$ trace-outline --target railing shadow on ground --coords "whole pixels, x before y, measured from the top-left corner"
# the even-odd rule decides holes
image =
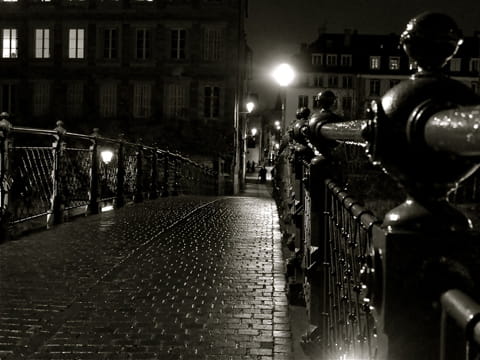
[[[301,108],[280,149],[275,169],[274,194],[281,219],[285,246],[292,252],[286,270],[289,281],[289,299],[292,304],[305,303],[309,325],[302,343],[307,351],[322,359],[398,360],[403,359],[477,359],[480,355],[480,286],[479,217],[474,214],[478,206],[478,170],[480,151],[480,135],[477,130],[480,122],[480,97],[469,88],[443,75],[441,69],[457,50],[461,42],[460,32],[453,21],[445,15],[426,13],[411,20],[401,38],[405,51],[419,64],[419,72],[391,89],[378,101],[374,101],[367,120],[345,121],[331,111],[335,99],[331,92],[322,92],[317,100],[321,109],[311,115],[309,109]]]
[[[8,120],[8,114],[2,113],[0,124],[0,203],[1,207],[0,220],[0,241],[21,235],[28,231],[52,226],[78,215],[96,214],[103,210],[124,206],[127,202],[140,202],[147,199],[185,194],[200,195],[214,195],[223,194],[225,187],[225,178],[221,171],[223,159],[217,159],[209,166],[197,163],[180,154],[139,143],[132,143],[123,138],[113,139],[101,136],[96,128],[91,135],[71,133],[64,128],[62,122],[57,122],[57,127],[52,130],[18,127],[13,126]]]

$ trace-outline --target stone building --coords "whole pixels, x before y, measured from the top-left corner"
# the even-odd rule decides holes
[[[416,64],[409,59],[399,44],[399,35],[392,34],[386,35],[363,35],[356,32],[347,30],[342,34],[327,33],[321,30],[317,39],[309,45],[303,44],[299,53],[295,57],[294,62],[297,73],[296,82],[287,89],[286,110],[286,119],[287,125],[294,119],[296,111],[299,107],[306,106],[310,108],[315,108],[314,98],[320,92],[327,89],[332,90],[337,96],[337,107],[336,111],[347,119],[359,119],[365,117],[365,111],[373,99],[378,99],[392,87],[401,81],[406,79],[417,70]],[[464,42],[455,56],[446,66],[446,71],[449,76],[463,82],[479,93],[480,49],[480,33],[476,33],[473,37],[465,37]]]
[[[102,135],[115,137],[123,132],[132,140],[142,138],[144,143],[154,143],[187,153],[201,156],[222,155],[236,162],[241,105],[246,98],[249,50],[246,44],[244,22],[247,12],[247,0],[1,0],[0,7],[1,56],[0,61],[0,111],[10,112],[13,125],[53,128],[56,120],[63,120],[68,131],[90,133],[94,127],[99,128]]]

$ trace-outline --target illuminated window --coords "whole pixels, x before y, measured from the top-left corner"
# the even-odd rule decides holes
[[[16,2],[19,0],[0,0],[3,2]]]
[[[313,55],[312,53],[312,65],[322,65],[323,63],[323,58],[322,54],[318,54],[314,53]]]
[[[33,90],[33,115],[38,116],[46,115],[50,108],[50,84],[46,82],[40,82],[34,83]]]
[[[113,83],[111,84],[101,84],[99,94],[100,112],[101,117],[109,117],[116,116],[117,112],[117,85]]]
[[[474,58],[470,59],[470,61],[469,68],[470,72],[474,72],[476,73],[480,72],[480,58]]]
[[[184,29],[173,29],[175,30],[171,30],[171,58],[174,59],[185,59],[186,34],[186,30]]]
[[[369,96],[380,96],[380,80],[376,79],[371,79],[369,82]]]
[[[136,51],[135,55],[136,59],[142,60],[146,60],[150,58],[151,54],[151,33],[150,29],[145,28],[136,29]]]
[[[84,95],[84,90],[82,82],[69,82],[67,88],[66,94],[66,98],[67,112],[69,116],[81,116],[83,107]]]
[[[103,42],[104,46],[103,51],[103,55],[105,59],[111,59],[109,60],[117,59],[118,55],[118,30],[115,28],[110,28],[108,29],[104,29],[103,32],[104,37]]]
[[[450,71],[455,72],[457,72],[461,71],[461,59],[459,58],[452,58],[450,61]]]
[[[50,30],[48,29],[35,29],[35,58],[50,58]]]
[[[220,114],[220,88],[216,86],[205,86],[204,89],[204,117],[210,119],[214,118],[218,118]]]
[[[166,115],[170,118],[183,118],[187,117],[188,113],[188,102],[187,104],[188,87],[184,85],[180,84],[169,84],[167,88],[167,92]]]
[[[133,113],[134,117],[139,118],[145,118],[151,116],[151,84],[147,83],[135,83],[133,91]]]
[[[73,59],[84,59],[85,39],[85,30],[81,28],[76,29],[69,29],[69,49],[68,58]]]
[[[380,68],[380,56],[371,56],[370,59],[370,69],[375,70],[381,69]]]
[[[221,29],[215,29],[205,29],[204,33],[203,46],[203,60],[211,61],[215,61],[220,60],[221,56],[222,42],[222,33]]]
[[[17,29],[2,29],[2,58],[17,58],[18,54],[18,46]]]
[[[326,66],[336,66],[337,64],[337,55],[331,54],[327,54],[326,57]]]
[[[389,69],[392,70],[400,70],[400,58],[398,57],[390,57],[389,60]]]
[[[346,54],[342,54],[341,57],[341,66],[346,67],[351,67],[352,65],[352,55]]]

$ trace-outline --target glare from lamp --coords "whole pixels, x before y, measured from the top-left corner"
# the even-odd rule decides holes
[[[247,102],[246,104],[246,108],[248,113],[251,113],[255,107],[255,104],[254,103],[250,101],[251,102]]]
[[[105,164],[109,164],[111,161],[113,157],[113,152],[110,150],[105,150],[103,151],[102,151],[100,155],[101,155],[102,160]]]
[[[252,136],[255,136],[257,133],[257,129],[256,128],[252,128],[251,131]]]
[[[295,76],[293,68],[288,64],[284,63],[277,66],[272,73],[272,76],[275,80],[280,86],[285,87],[289,85],[293,80]]]

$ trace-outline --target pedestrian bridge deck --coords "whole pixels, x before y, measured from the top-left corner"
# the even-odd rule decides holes
[[[0,359],[6,359],[288,359],[292,358],[292,346],[280,232],[276,208],[265,185],[251,185],[243,197],[197,197],[183,196],[161,199],[128,206],[117,210],[83,218],[0,245]]]

